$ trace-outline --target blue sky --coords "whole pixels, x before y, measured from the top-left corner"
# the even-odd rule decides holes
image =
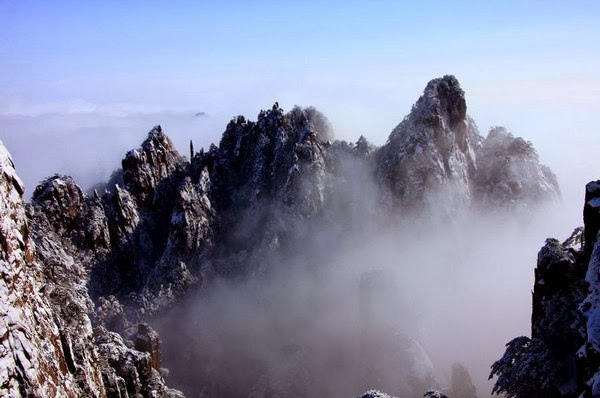
[[[444,73],[453,73],[468,83],[513,81],[539,79],[569,80],[593,77],[598,65],[599,2],[582,2],[433,2],[421,5],[393,1],[351,2],[229,2],[223,5],[200,2],[60,2],[2,1],[0,8],[2,23],[0,28],[2,64],[0,85],[13,99],[29,102],[53,102],[77,99],[98,103],[130,102],[168,108],[193,107],[202,102],[208,103],[222,91],[234,96],[236,91],[252,91],[258,85],[274,98],[294,91],[323,90],[347,85],[372,91],[378,87],[410,84],[421,88],[427,80]],[[418,93],[406,93],[412,98]]]
[[[162,123],[180,148],[192,137],[199,147],[217,141],[229,118],[240,113],[251,118],[277,100],[286,110],[295,104],[317,106],[330,118],[338,137],[354,141],[361,133],[381,145],[393,127],[403,118],[430,79],[449,73],[456,75],[466,92],[468,108],[484,134],[491,125],[505,125],[515,133],[533,141],[541,156],[565,180],[575,173],[563,166],[578,163],[580,180],[590,177],[592,151],[600,151],[593,120],[600,110],[600,84],[597,74],[600,69],[600,2],[517,1],[447,2],[354,1],[303,2],[269,1],[246,2],[70,1],[49,2],[0,0],[0,136],[16,159],[28,186],[53,171],[72,174],[85,180],[102,177],[117,165],[125,150],[138,144],[153,124]],[[53,140],[69,147],[70,157],[52,147]],[[199,119],[190,116],[202,110],[209,116]],[[578,156],[583,145],[591,156]],[[40,163],[27,162],[34,152]]]

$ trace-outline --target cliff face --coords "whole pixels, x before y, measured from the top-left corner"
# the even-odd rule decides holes
[[[238,274],[255,269],[260,261],[255,255],[263,256],[265,251],[272,251],[291,240],[297,225],[319,213],[324,206],[326,169],[324,144],[320,137],[324,134],[316,130],[307,111],[297,108],[286,114],[276,103],[270,110],[260,112],[257,122],[252,122],[239,115],[228,124],[218,147],[213,147],[206,153],[202,152],[196,155],[192,161],[193,173],[204,173],[211,183],[208,195],[217,215],[215,226],[216,238],[221,244],[215,248],[214,256],[217,262],[216,272],[227,275]]]
[[[0,197],[2,225],[0,232],[2,247],[0,265],[2,269],[2,340],[0,385],[3,396],[42,397],[50,396],[73,397],[129,397],[138,394],[145,396],[181,397],[180,392],[166,388],[153,357],[158,354],[157,344],[137,347],[140,351],[128,347],[120,335],[108,332],[101,326],[93,328],[90,315],[94,313],[94,306],[86,287],[93,264],[92,257],[85,254],[91,250],[101,253],[109,248],[106,218],[97,200],[87,198],[71,179],[54,176],[38,187],[27,211],[22,197],[23,187],[15,173],[14,166],[8,153],[0,143]],[[143,329],[151,337],[152,332]]]
[[[562,243],[555,239],[548,239],[538,255],[533,294],[532,328],[531,337],[519,337],[507,344],[507,350],[503,357],[492,366],[492,375],[499,376],[494,390],[507,393],[509,397],[600,397],[600,346],[598,336],[600,321],[599,301],[600,283],[600,237],[599,233],[600,217],[600,181],[587,183],[584,208],[584,227],[576,229],[570,238]]]
[[[587,268],[585,279],[588,285],[587,295],[579,308],[585,320],[585,338],[584,343],[579,353],[582,359],[583,365],[582,371],[588,392],[591,391],[592,396],[600,396],[600,181],[587,183],[586,190],[584,212],[584,221],[585,225],[583,254],[581,260],[584,265],[587,261]]]
[[[12,159],[0,141],[0,215],[2,222],[0,226],[0,268],[3,276],[0,282],[1,308],[0,385],[4,395],[17,397],[38,396],[57,396],[78,397],[75,377],[69,370],[64,344],[52,309],[46,298],[44,290],[44,279],[35,254],[35,247],[31,239],[22,196],[25,189],[16,174]],[[93,376],[95,390],[100,390],[101,381],[97,369]]]

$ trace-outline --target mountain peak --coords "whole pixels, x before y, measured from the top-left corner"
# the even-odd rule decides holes
[[[150,139],[156,136],[164,136],[161,125],[155,125],[148,133],[148,139]]]
[[[439,123],[441,118],[445,118],[449,121],[450,129],[454,129],[464,123],[467,109],[464,93],[457,79],[452,75],[445,75],[444,77],[431,80],[427,85],[422,96],[416,103],[415,108],[428,111],[427,117],[430,118],[432,123]]]
[[[143,203],[149,200],[153,200],[155,188],[165,180],[169,178],[177,171],[183,169],[184,160],[177,151],[169,138],[162,130],[161,125],[156,125],[150,131],[146,139],[142,144],[140,148],[129,151],[126,156],[122,161],[123,175],[123,179],[125,184],[135,197]]]
[[[378,177],[384,188],[384,201],[392,205],[407,205],[411,207],[415,204],[422,205],[430,199],[424,201],[426,193],[437,191],[442,187],[452,184],[456,187],[452,202],[461,203],[469,203],[468,181],[475,168],[475,157],[471,141],[476,134],[467,117],[464,92],[455,76],[447,75],[430,81],[426,86],[423,93],[413,106],[409,115],[392,131],[386,144],[379,153]]]

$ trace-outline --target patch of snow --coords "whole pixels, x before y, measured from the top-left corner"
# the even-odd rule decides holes
[[[600,197],[596,197],[588,201],[587,204],[595,208],[600,207]]]

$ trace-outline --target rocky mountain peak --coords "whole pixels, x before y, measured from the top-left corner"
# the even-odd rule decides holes
[[[332,127],[325,115],[312,106],[304,108],[298,106],[294,106],[291,111],[286,114],[286,118],[291,119],[291,121],[294,125],[305,129],[307,132],[316,134],[322,141],[330,141],[334,140],[334,132]]]
[[[72,177],[57,174],[47,178],[40,183],[35,189],[31,200],[32,204],[38,207],[48,218],[57,229],[66,229],[73,230],[75,221],[77,222],[82,213],[82,208],[85,204],[85,195],[81,189],[75,182]]]
[[[173,177],[182,172],[184,168],[185,161],[177,151],[168,137],[162,130],[161,126],[155,126],[148,134],[146,139],[142,144],[140,148],[129,151],[126,155],[122,162],[123,176],[123,180],[127,188],[134,197],[139,201],[141,205],[149,205],[156,200],[155,194],[161,184],[171,184]]]
[[[28,246],[29,240],[29,230],[25,216],[24,205],[22,198],[24,193],[24,186],[20,179],[16,173],[14,164],[11,156],[0,140],[0,184],[0,213],[4,222],[0,226],[1,239],[0,242],[3,255],[10,255],[15,251],[19,254],[28,254],[27,257],[31,257],[30,249]]]
[[[556,178],[549,168],[541,164],[532,144],[519,137],[515,137],[503,127],[493,127],[485,139],[481,137],[474,122],[468,115],[464,92],[454,76],[445,76],[429,82],[422,95],[412,108],[411,112],[391,133],[387,143],[378,153],[377,175],[382,189],[382,200],[393,207],[430,208],[438,205],[442,197],[450,212],[473,205],[483,209],[506,207],[518,207],[535,205],[540,202],[556,199],[560,195]]]
[[[531,206],[544,201],[553,200],[559,197],[560,193],[556,177],[550,169],[540,163],[538,155],[532,144],[520,137],[516,137],[503,127],[492,127],[488,135],[482,142],[481,146],[476,149],[477,159],[477,172],[472,181],[473,196],[482,208],[502,206]]]
[[[108,333],[102,326],[92,325],[90,318],[94,305],[88,293],[87,284],[96,272],[95,267],[105,259],[95,245],[102,244],[102,250],[109,250],[109,234],[105,211],[99,198],[88,198],[70,177],[55,175],[44,180],[35,191],[30,205],[26,207],[23,201],[23,186],[16,175],[11,157],[0,142],[0,280],[0,377],[0,395],[15,397],[73,397],[108,398],[140,396],[182,397],[182,393],[167,388],[157,368],[160,364],[159,340],[155,332],[142,324],[134,338],[138,345],[124,340],[123,336]]]
[[[448,200],[457,204],[470,202],[469,179],[476,169],[474,152],[471,142],[477,135],[476,129],[467,116],[464,93],[455,77],[450,75],[429,81],[421,97],[417,100],[410,113],[391,133],[387,143],[379,152],[377,172],[383,191],[383,201],[394,207],[423,207],[428,202],[435,202],[436,195],[441,194]]]
[[[431,80],[427,85],[422,96],[415,105],[415,109],[421,111],[423,117],[434,125],[443,128],[440,124],[444,121],[448,121],[451,130],[457,130],[461,132],[461,139],[465,139],[466,130],[465,122],[467,107],[465,99],[465,94],[456,78],[450,74],[443,77]]]
[[[600,397],[600,237],[597,230],[600,223],[600,181],[587,183],[584,207],[584,227],[576,228],[572,235],[562,243],[556,239],[547,239],[538,256],[532,299],[531,338],[525,336],[517,337],[508,343],[504,356],[493,364],[490,377],[498,376],[493,392],[516,397],[526,396],[553,397]]]
[[[3,276],[0,280],[0,334],[2,338],[0,342],[0,383],[3,395],[15,397],[44,396],[55,396],[74,397],[78,395],[73,389],[68,388],[76,382],[70,373],[63,343],[50,306],[44,294],[45,284],[35,253],[35,246],[31,239],[23,199],[23,186],[16,174],[12,158],[0,141],[0,272]]]

